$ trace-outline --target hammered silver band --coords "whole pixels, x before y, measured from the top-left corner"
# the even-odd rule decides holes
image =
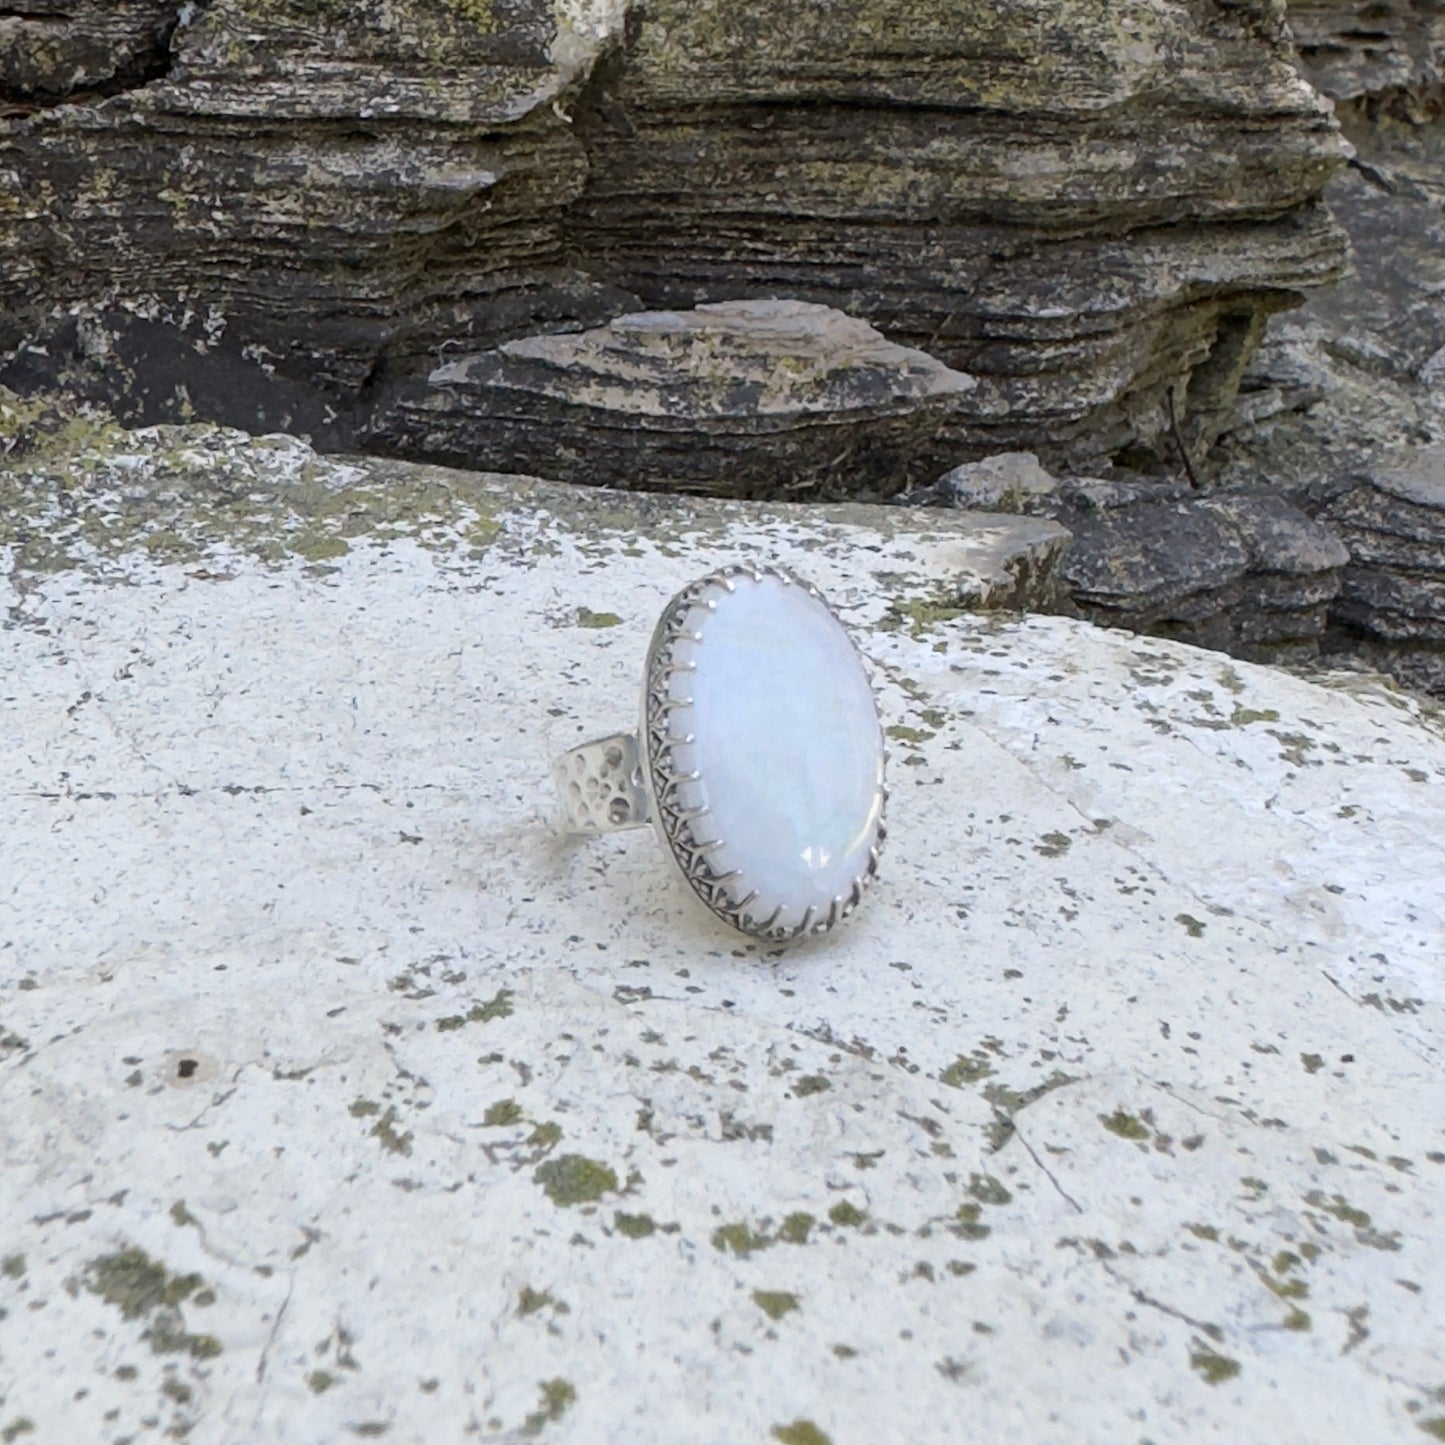
[[[641,748],[637,734],[627,733],[589,741],[561,755],[552,765],[552,772],[563,807],[565,824],[570,832],[589,835],[646,827],[652,822],[653,812]]]

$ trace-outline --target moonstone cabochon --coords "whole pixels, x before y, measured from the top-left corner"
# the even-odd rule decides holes
[[[691,887],[714,912],[745,933],[774,941],[827,930],[852,911],[874,873],[884,831],[884,747],[873,695],[859,656],[838,620],[814,588],[781,569],[736,567],[714,573],[685,589],[665,608],[649,654],[645,731],[658,826]]]

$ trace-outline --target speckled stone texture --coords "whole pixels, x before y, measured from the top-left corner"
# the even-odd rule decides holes
[[[980,378],[956,441],[961,459],[1019,445],[1079,466],[1161,431],[1166,387],[1176,387],[1193,435],[1211,436],[1228,414],[1240,374],[1269,314],[1336,274],[1343,258],[1337,230],[1315,200],[1342,155],[1326,105],[1296,70],[1282,4],[1067,0],[876,0],[823,7],[778,5],[771,0],[662,0],[636,12],[625,51],[601,72],[594,101],[577,115],[591,171],[573,213],[584,246],[607,260],[609,278],[655,304],[687,305],[724,295],[784,294],[836,305]]]
[[[1369,677],[1304,679],[1068,620],[969,613],[960,599],[998,594],[1058,533],[1037,519],[635,499],[388,463],[323,462],[297,443],[196,429],[135,437],[39,420],[13,428],[0,535],[0,1427],[13,1440],[113,1442],[166,1434],[213,1442],[463,1439],[873,1445],[882,1440],[1420,1441],[1445,1430],[1445,1130],[1440,1111],[1445,743],[1438,714]],[[761,554],[806,572],[833,598],[871,661],[895,757],[888,867],[852,926],[825,943],[780,954],[742,944],[696,913],[645,833],[573,844],[552,827],[548,760],[580,739],[629,722],[651,625],[668,595],[721,561]]]
[[[398,387],[380,406],[365,439],[382,450],[452,464],[537,474],[575,483],[741,497],[802,499],[888,496],[935,473],[950,453],[939,437],[958,416],[976,381],[921,351],[892,343],[865,322],[828,307],[783,298],[719,303],[678,311],[629,313],[583,334],[531,337],[446,363],[425,381]]]
[[[836,306],[982,380],[951,437],[956,461],[1020,443],[1081,464],[1156,435],[1166,388],[1175,386],[1192,436],[1215,435],[1267,316],[1340,271],[1341,238],[1317,199],[1343,154],[1325,103],[1301,78],[1276,0],[1017,0],[853,0],[821,7],[729,0],[703,7],[686,0],[237,0],[115,7],[41,0],[5,25],[22,37],[0,85],[0,352],[32,343],[7,383],[57,382],[104,397],[134,420],[213,418],[259,430],[284,427],[345,448],[387,384],[518,337],[594,327],[627,310],[779,295]]]
[[[1391,92],[1408,92],[1439,86],[1445,61],[1445,7],[1437,0],[1288,0],[1288,17],[1303,63],[1314,84],[1336,100],[1350,101]]]
[[[266,390],[277,374],[340,407],[383,370],[476,328],[498,340],[595,312],[594,285],[566,265],[560,212],[580,191],[588,167],[565,112],[595,58],[606,6],[552,5],[542,0],[366,0],[218,0],[169,8],[171,22],[158,65],[117,94],[18,95],[20,103],[0,114],[0,169],[8,178],[0,203],[0,345],[10,346],[38,326],[77,370],[140,323],[164,326],[135,357],[135,376],[103,376],[137,414],[180,407],[166,361],[188,352],[195,403],[224,408],[226,389],[246,384],[277,425],[279,401]],[[83,303],[103,309],[84,336],[66,330],[62,310]],[[148,398],[150,349],[166,385]],[[107,26],[93,6],[72,27]]]

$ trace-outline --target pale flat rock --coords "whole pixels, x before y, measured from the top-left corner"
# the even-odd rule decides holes
[[[323,463],[298,444],[198,431],[92,440],[0,476],[0,764],[0,1434],[110,1443],[154,1432],[209,1442],[733,1441],[1420,1440],[1445,1428],[1445,1141],[1441,1089],[1445,741],[1437,713],[1366,678],[1326,685],[1065,619],[962,613],[957,599],[999,591],[1056,543],[1043,520],[860,507],[813,510],[630,497],[386,464]],[[885,870],[857,916],[823,944],[775,953],[724,932],[686,896],[646,833],[574,844],[554,831],[548,762],[569,745],[632,721],[649,630],[669,595],[714,565],[750,556],[796,566],[831,596],[871,662],[894,754]]]

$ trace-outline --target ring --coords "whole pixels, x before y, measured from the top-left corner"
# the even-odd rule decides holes
[[[655,627],[647,657],[639,730],[583,743],[555,760],[553,772],[570,830],[589,835],[653,825],[693,893],[719,918],[745,934],[777,943],[826,932],[854,911],[875,875],[885,834],[885,746],[872,690],[861,658],[840,622],[817,589],[781,567],[738,565],[715,571],[686,587],[669,602]]]

